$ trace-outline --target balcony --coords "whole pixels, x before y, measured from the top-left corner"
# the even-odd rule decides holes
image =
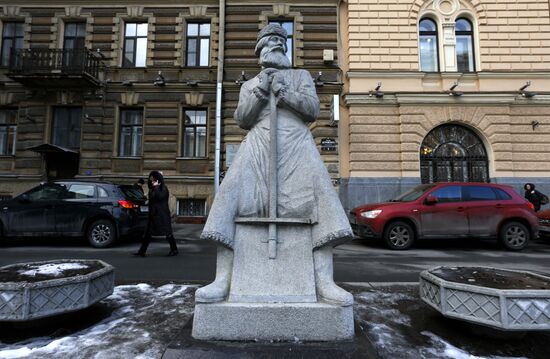
[[[8,77],[25,85],[31,87],[57,87],[57,88],[98,86],[100,82],[99,77],[99,71],[101,62],[97,55],[88,49],[20,49],[12,52],[8,72]]]

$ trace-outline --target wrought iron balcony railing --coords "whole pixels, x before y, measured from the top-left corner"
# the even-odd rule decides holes
[[[64,77],[79,78],[84,77],[89,81],[96,84],[99,82],[100,59],[91,51],[87,49],[19,49],[12,51],[9,64],[8,75],[13,78],[22,79],[30,77]]]

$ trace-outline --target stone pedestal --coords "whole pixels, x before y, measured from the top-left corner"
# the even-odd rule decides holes
[[[353,315],[353,306],[343,307],[320,303],[240,303],[225,302],[210,304],[196,304],[193,327],[193,337],[197,339],[210,340],[243,340],[252,341],[256,339],[266,341],[272,340],[279,341],[334,341],[351,340],[354,334]]]
[[[277,257],[269,260],[267,239],[268,230],[266,225],[253,225],[237,224],[235,234],[234,261],[230,291],[227,301],[209,304],[196,303],[192,336],[197,339],[212,340],[274,340],[293,341],[297,338],[301,341],[338,341],[351,339],[354,335],[353,306],[341,307],[318,301],[315,284],[311,229],[310,225],[291,225],[279,226],[278,231]]]

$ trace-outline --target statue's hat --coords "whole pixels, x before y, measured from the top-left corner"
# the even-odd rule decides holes
[[[265,37],[275,35],[279,36],[285,39],[286,39],[288,35],[286,30],[280,25],[275,23],[272,23],[267,25],[261,29],[257,36],[257,44],[255,50],[256,55],[259,55],[260,51],[263,46],[257,46],[260,45],[260,40]],[[286,44],[285,46],[285,51],[286,49]]]

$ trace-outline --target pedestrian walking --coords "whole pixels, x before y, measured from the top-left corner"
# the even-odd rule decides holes
[[[164,180],[162,173],[158,171],[153,171],[149,173],[148,185],[149,189],[148,198],[148,202],[149,210],[147,227],[143,237],[140,249],[134,255],[144,257],[153,235],[165,235],[170,245],[170,250],[167,256],[174,256],[178,255],[178,251],[172,231],[170,211],[168,206],[169,192]]]
[[[541,207],[542,204],[547,204],[548,202],[548,197],[535,189],[535,185],[531,183],[527,183],[524,185],[525,193],[525,198],[534,205],[534,209],[535,211],[539,211]]]

